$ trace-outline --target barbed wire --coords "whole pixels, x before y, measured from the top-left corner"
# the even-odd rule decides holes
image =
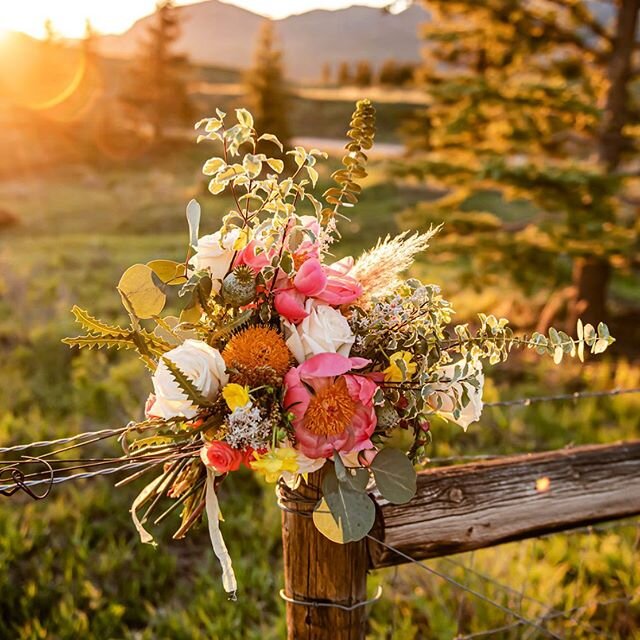
[[[603,391],[586,391],[533,397],[483,403],[483,407],[500,407],[523,406],[528,406],[534,403],[544,402],[573,401],[590,398],[609,397],[640,393],[640,387],[636,388],[615,388],[611,390]]]

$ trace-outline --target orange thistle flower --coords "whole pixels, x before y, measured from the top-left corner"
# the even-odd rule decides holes
[[[230,372],[230,378],[232,382],[249,385],[251,387],[270,382],[276,383],[280,381],[291,367],[292,355],[280,333],[276,329],[266,326],[259,325],[250,327],[236,334],[231,338],[222,352],[222,356]]]

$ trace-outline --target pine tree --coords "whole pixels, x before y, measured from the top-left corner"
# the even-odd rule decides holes
[[[180,15],[172,0],[163,0],[157,3],[153,20],[147,31],[145,39],[141,42],[138,56],[134,63],[128,85],[123,96],[124,101],[139,109],[145,116],[152,127],[154,142],[161,142],[165,136],[166,124],[189,123],[193,120],[193,110],[188,91],[187,83],[190,66],[187,57],[174,51],[176,42],[180,35]]]
[[[347,61],[344,61],[339,64],[337,75],[337,82],[340,87],[352,85],[353,81],[349,64]]]
[[[287,116],[290,99],[290,94],[284,76],[281,51],[277,47],[273,24],[270,20],[266,20],[261,27],[252,67],[245,76],[247,107],[252,113],[254,117],[254,126],[259,135],[266,133],[275,134],[285,146],[290,142],[290,130]],[[273,155],[273,145],[269,145],[267,152]]]
[[[512,276],[529,288],[542,284],[558,288],[570,278],[572,286],[560,292],[568,298],[570,323],[580,316],[591,322],[603,319],[611,264],[633,266],[638,239],[638,214],[628,205],[626,161],[637,147],[633,134],[638,115],[629,87],[638,73],[631,68],[640,0],[623,0],[611,5],[612,26],[590,11],[591,3],[581,0],[490,0],[480,3],[470,0],[428,0],[433,21],[423,27],[427,45],[421,76],[430,98],[429,106],[413,124],[413,145],[423,152],[407,170],[419,171],[432,183],[437,180],[446,190],[446,196],[418,208],[408,220],[448,219],[447,227],[458,234],[452,242],[466,245],[477,270],[513,271]],[[503,204],[518,200],[528,203],[532,219],[524,223],[505,223],[479,196],[499,192]],[[555,297],[547,311],[559,304]],[[567,260],[573,274],[567,275]],[[553,275],[545,283],[544,274]]]
[[[364,60],[357,63],[354,75],[354,83],[358,86],[363,87],[367,87],[372,84],[373,74],[372,70],[371,65],[368,61]]]
[[[330,63],[326,62],[322,65],[321,76],[321,83],[323,86],[327,86],[331,85],[332,71]]]

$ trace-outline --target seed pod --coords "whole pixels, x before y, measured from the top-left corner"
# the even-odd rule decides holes
[[[256,296],[256,284],[255,277],[252,271],[249,267],[243,265],[236,268],[223,279],[221,293],[225,303],[235,307],[242,307],[252,302]]]

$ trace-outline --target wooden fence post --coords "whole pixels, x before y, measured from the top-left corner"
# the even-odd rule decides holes
[[[316,529],[310,516],[319,497],[323,470],[309,474],[308,484],[302,483],[295,493],[309,499],[309,503],[287,499],[286,490],[283,496],[282,532],[285,586],[284,592],[287,598],[305,602],[331,603],[349,606],[366,601],[366,579],[369,560],[366,540],[342,545],[331,542]],[[364,640],[366,625],[366,608],[362,606],[350,611],[332,607],[318,607],[287,602],[287,614],[288,640]]]

